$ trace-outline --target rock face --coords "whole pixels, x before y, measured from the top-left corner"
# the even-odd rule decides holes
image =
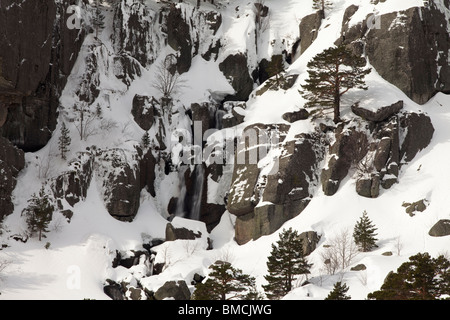
[[[25,151],[36,151],[45,145],[50,138],[56,124],[57,109],[59,105],[58,99],[79,53],[85,34],[83,29],[70,29],[66,27],[67,7],[72,4],[83,6],[81,1],[74,0],[61,2],[39,0],[35,1],[25,1],[19,5],[13,0],[2,1],[0,9],[0,47],[9,49],[0,52],[0,115],[6,116],[5,120],[1,121],[0,134]]]
[[[318,181],[317,166],[323,156],[323,148],[317,146],[317,137],[307,134],[301,134],[291,141],[283,142],[289,126],[283,125],[274,126],[256,125],[257,130],[277,129],[280,135],[279,146],[281,154],[278,162],[271,168],[258,168],[258,163],[235,163],[232,182],[227,208],[229,212],[237,216],[235,227],[236,235],[236,241],[241,244],[271,233],[278,229],[283,223],[299,214],[307,205],[311,199],[314,183]],[[262,139],[258,139],[256,146],[268,144]],[[241,152],[249,156],[249,149],[243,148]],[[252,125],[246,130],[255,129]],[[251,149],[255,145],[247,145]],[[257,206],[260,200],[262,204]],[[263,136],[259,133],[258,137]],[[260,160],[265,158],[256,158]]]
[[[16,185],[16,178],[19,173],[25,166],[25,160],[23,151],[13,146],[7,139],[0,137],[0,171],[1,175],[0,182],[0,221],[2,221],[5,216],[10,214],[13,212],[14,206],[12,202],[11,195]]]
[[[313,14],[304,17],[301,21],[299,26],[300,32],[300,55],[307,50],[307,49],[313,42],[317,37],[319,29],[324,18],[324,12],[320,10]]]
[[[390,13],[379,16],[379,27],[368,29],[368,19],[373,18],[369,16],[365,21],[350,28],[344,23],[341,39],[337,41],[346,44],[352,47],[354,51],[361,53],[365,41],[365,51],[372,65],[382,77],[402,90],[406,95],[419,104],[426,103],[436,92],[450,92],[450,68],[448,62],[450,45],[448,31],[449,25],[444,13],[440,9],[441,4],[430,3],[429,7],[414,7],[405,11]],[[353,6],[347,9],[349,18],[356,11],[356,7]]]

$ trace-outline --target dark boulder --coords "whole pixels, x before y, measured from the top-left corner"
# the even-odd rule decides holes
[[[304,120],[308,119],[309,115],[309,113],[306,109],[302,108],[298,110],[297,111],[284,113],[282,116],[283,119],[290,123],[292,123],[300,120]]]
[[[351,109],[352,109],[353,113],[368,121],[377,122],[381,122],[386,120],[395,114],[397,114],[403,107],[403,101],[399,101],[389,106],[385,106],[380,108],[375,111],[370,110],[360,107],[356,104],[352,105]]]
[[[124,293],[123,293],[121,285],[111,280],[107,279],[107,283],[103,288],[104,293],[113,300],[125,300]]]
[[[131,112],[136,123],[144,130],[149,130],[153,125],[155,120],[155,116],[161,116],[161,108],[159,102],[153,97],[139,95],[135,95],[132,102],[132,108]]]
[[[184,280],[180,280],[178,281],[168,281],[154,293],[154,298],[157,300],[162,300],[166,299],[171,298],[175,300],[190,300],[191,294],[189,288]]]
[[[441,237],[450,235],[450,220],[448,219],[440,219],[429,231],[429,235],[435,237]]]

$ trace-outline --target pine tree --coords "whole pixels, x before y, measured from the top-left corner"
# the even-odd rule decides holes
[[[340,123],[340,107],[341,97],[351,89],[355,88],[367,90],[363,79],[371,70],[370,68],[364,69],[366,62],[364,59],[355,55],[343,45],[335,47],[331,47],[316,55],[307,65],[308,69],[309,79],[306,79],[306,84],[302,86],[303,90],[300,92],[305,99],[309,100],[304,106],[310,108],[317,107],[320,112],[323,109],[333,109],[334,113],[334,123]]]
[[[229,262],[217,261],[209,267],[212,270],[205,282],[199,283],[196,286],[192,298],[194,300],[232,300],[237,299],[239,300],[248,299],[255,296],[256,289],[255,288],[255,279],[247,274],[243,274],[242,270],[234,268]]]
[[[349,289],[347,285],[345,283],[343,284],[339,281],[340,282],[336,282],[333,289],[325,299],[326,300],[347,300],[351,299],[351,297],[346,295],[346,294]]]
[[[394,272],[389,273],[380,289],[379,290],[368,294],[368,299],[385,300],[432,300],[439,299],[450,295],[449,280],[450,282],[450,261],[442,255],[435,259],[426,253],[419,253],[410,257],[408,261],[404,263]]]
[[[47,228],[52,218],[52,214],[54,209],[49,197],[45,192],[44,188],[43,186],[40,190],[38,195],[34,194],[32,195],[31,199],[28,200],[29,204],[23,211],[26,216],[26,220],[30,233],[38,232],[38,237],[40,242],[44,232],[48,232]]]
[[[69,147],[71,143],[70,132],[68,128],[66,126],[64,122],[62,123],[60,135],[58,142],[58,145],[62,159],[66,160],[66,155],[69,150]]]
[[[270,299],[279,299],[288,293],[292,288],[292,283],[297,275],[309,273],[309,270],[312,264],[308,264],[306,259],[303,254],[303,249],[302,240],[297,231],[293,231],[291,227],[287,230],[283,229],[276,244],[272,244],[272,250],[267,262],[267,265],[269,274],[264,277],[268,284],[263,286],[267,296]]]
[[[361,251],[366,252],[370,251],[374,248],[377,247],[376,243],[377,239],[374,237],[376,236],[375,231],[377,230],[368,216],[367,212],[364,210],[363,214],[359,221],[355,224],[353,235],[355,243],[359,247]]]

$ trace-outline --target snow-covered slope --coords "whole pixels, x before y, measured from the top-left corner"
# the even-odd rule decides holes
[[[21,213],[31,195],[38,192],[43,182],[69,169],[69,164],[58,156],[57,144],[60,126],[73,115],[70,108],[78,99],[76,91],[85,74],[86,67],[85,58],[92,52],[98,58],[95,72],[99,77],[99,95],[94,101],[102,106],[104,122],[96,124],[101,130],[80,141],[74,122],[68,121],[72,139],[68,160],[94,145],[101,149],[120,148],[133,152],[134,146],[140,143],[144,130],[137,125],[131,113],[134,95],[160,96],[159,92],[151,86],[157,64],[174,51],[170,46],[160,46],[155,63],[140,68],[141,72],[128,86],[114,75],[114,46],[111,42],[113,11],[109,3],[104,1],[105,27],[100,33],[101,46],[92,33],[87,36],[79,57],[60,100],[63,107],[58,125],[46,147],[36,152],[26,154],[26,168],[20,173],[14,195],[15,211],[3,221],[3,232],[0,243],[7,245],[0,252],[0,262],[7,262],[7,266],[0,275],[0,299],[110,299],[103,291],[106,278],[155,291],[168,280],[185,280],[192,292],[191,281],[195,273],[207,275],[209,266],[217,260],[228,260],[237,268],[255,277],[260,291],[267,271],[267,257],[281,229],[291,227],[301,232],[315,230],[321,237],[317,247],[307,258],[313,266],[308,276],[309,284],[301,286],[306,278],[302,276],[285,299],[325,299],[336,281],[344,281],[350,288],[348,294],[354,299],[365,299],[368,293],[379,289],[387,274],[416,253],[425,251],[434,256],[450,252],[450,237],[430,237],[427,232],[439,219],[449,219],[450,167],[447,160],[450,156],[450,96],[439,93],[426,104],[418,105],[397,88],[383,79],[374,69],[366,79],[369,91],[351,91],[343,102],[342,119],[354,117],[350,109],[351,101],[359,101],[367,108],[388,105],[403,99],[405,111],[425,112],[431,119],[435,130],[431,144],[401,169],[397,183],[374,199],[361,197],[355,191],[355,180],[350,176],[344,179],[336,195],[326,196],[318,187],[309,205],[301,214],[286,223],[276,232],[239,246],[234,240],[234,224],[236,217],[226,211],[217,226],[208,234],[202,222],[177,217],[171,222],[176,226],[202,232],[202,237],[196,240],[169,241],[152,248],[156,254],[154,263],[165,263],[164,271],[151,276],[151,266],[142,262],[129,268],[111,265],[118,251],[124,256],[138,250],[151,240],[165,238],[168,214],[166,210],[171,197],[179,194],[179,175],[175,172],[165,175],[161,168],[156,169],[155,198],[145,188],[141,191],[139,209],[132,223],[113,219],[105,207],[103,195],[104,177],[94,173],[85,199],[74,205],[70,224],[58,210],[54,215],[45,239],[30,238],[25,243],[14,239],[26,234],[26,223]],[[255,69],[261,59],[270,57],[292,47],[299,36],[299,21],[313,12],[311,0],[266,0],[265,4],[270,7],[270,23],[255,42],[253,2],[245,0],[218,1],[217,7],[202,1],[202,8],[218,10],[222,16],[222,24],[214,37],[220,37],[222,46],[217,59],[205,60],[199,54],[193,58],[189,71],[181,75],[186,85],[175,96],[177,111],[165,129],[170,133],[177,129],[190,130],[190,124],[182,112],[192,104],[210,101],[211,94],[233,94],[233,88],[218,66],[230,54],[242,52],[247,54],[249,70]],[[298,109],[305,102],[298,92],[307,75],[306,64],[318,53],[331,46],[340,35],[344,11],[352,4],[360,6],[349,24],[361,22],[376,9],[381,15],[423,5],[423,0],[390,0],[375,5],[366,0],[336,0],[332,10],[327,11],[316,40],[287,70],[287,74],[299,74],[298,79],[290,90],[269,91],[262,95],[256,95],[257,84],[247,103],[244,122],[237,129],[256,123],[283,123],[282,114]],[[331,240],[346,230],[350,232],[365,209],[377,228],[378,248],[368,253],[359,253],[346,270],[330,276],[324,268],[322,254]],[[429,201],[426,210],[411,216],[405,212],[404,202],[413,202],[422,199]],[[312,130],[311,124],[302,122],[291,125],[288,137]],[[196,1],[185,0],[179,6],[189,19]],[[169,149],[176,144],[168,133],[164,142]],[[159,1],[145,0],[148,8],[159,8]],[[349,268],[364,263],[366,270],[353,272]],[[207,238],[211,238],[213,249],[209,248]]]

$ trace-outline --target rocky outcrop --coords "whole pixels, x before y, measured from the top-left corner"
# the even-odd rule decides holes
[[[369,15],[366,20],[349,28],[344,19],[341,38],[337,41],[348,45],[355,51],[362,54],[363,46],[371,64],[382,77],[402,90],[406,95],[419,104],[425,103],[437,92],[450,92],[450,68],[448,63],[450,46],[448,30],[449,26],[445,13],[440,10],[442,5],[431,1],[428,7],[414,7],[404,11],[385,14],[377,17],[379,22],[377,26],[369,29],[369,19],[373,20],[373,16]],[[354,6],[347,8],[349,18],[358,9]]]
[[[83,1],[74,0],[61,2],[39,0],[35,1],[24,1],[19,5],[13,0],[2,1],[0,9],[0,47],[9,49],[0,52],[0,114],[7,115],[0,128],[0,134],[25,151],[36,151],[46,144],[56,126],[57,110],[59,103],[58,99],[80,51],[85,33],[83,29],[71,29],[66,26],[66,20],[70,16],[66,13],[68,5],[75,4],[84,7]]]
[[[248,71],[247,58],[243,53],[239,53],[235,54],[232,54],[226,57],[219,65],[220,70],[230,82],[232,86],[235,91],[235,94],[231,96],[227,96],[224,100],[241,101],[247,101],[249,96],[253,89],[253,81]]]
[[[256,158],[255,163],[242,163],[236,162],[227,207],[228,211],[237,216],[235,226],[235,240],[241,244],[271,233],[278,229],[283,223],[301,213],[308,204],[311,199],[314,186],[318,181],[317,167],[323,157],[324,149],[318,141],[319,137],[308,134],[297,135],[293,141],[283,141],[289,128],[287,125],[258,125],[248,127],[247,130],[256,128],[260,130],[277,130],[280,135],[279,145],[272,145],[272,148],[280,148],[281,154],[273,167],[259,168],[258,161],[265,158]],[[263,146],[267,145],[260,133],[256,144],[248,145],[248,149],[241,150],[250,160],[250,150],[255,149],[259,144]]]
[[[7,139],[0,137],[0,171],[1,175],[0,182],[0,223],[5,216],[10,214],[13,212],[14,208],[11,197],[13,191],[16,185],[16,179],[19,173],[25,166],[25,160],[23,151],[13,146]]]

